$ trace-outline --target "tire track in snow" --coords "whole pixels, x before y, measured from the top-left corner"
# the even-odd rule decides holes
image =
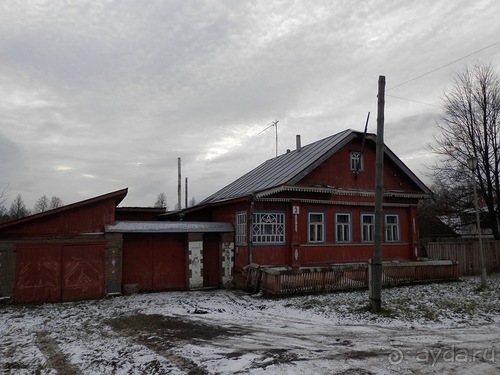
[[[36,332],[36,344],[39,349],[47,358],[49,367],[55,369],[59,374],[70,375],[83,375],[79,368],[74,365],[68,360],[67,356],[63,353],[54,339],[50,336],[49,332],[45,331]]]

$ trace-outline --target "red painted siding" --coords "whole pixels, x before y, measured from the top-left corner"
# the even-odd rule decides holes
[[[373,245],[347,245],[343,246],[335,245],[328,246],[310,245],[302,245],[300,248],[300,258],[302,266],[308,266],[323,265],[337,263],[364,262],[373,257]],[[406,260],[410,259],[410,252],[407,245],[389,245],[383,247],[383,260]]]
[[[249,263],[249,252],[252,251],[252,262],[262,265],[295,265],[300,266],[323,265],[339,263],[367,261],[373,255],[373,243],[363,243],[361,236],[361,214],[366,213],[373,213],[373,198],[367,198],[366,205],[357,206],[353,205],[331,205],[295,203],[288,202],[282,203],[256,202],[254,207],[256,211],[285,212],[287,216],[286,221],[286,243],[282,245],[271,245],[237,246],[235,261],[235,270],[240,273],[242,268]],[[385,214],[398,214],[400,241],[393,243],[383,242],[383,260],[409,260],[414,259],[414,249],[417,236],[412,224],[415,213],[415,206],[406,207],[386,207]],[[309,212],[319,212],[324,214],[325,242],[320,244],[308,244],[308,216]],[[351,242],[343,244],[338,243],[335,234],[335,213],[349,213],[351,220]],[[342,201],[358,202],[358,197],[351,196],[343,197],[322,197]],[[297,232],[295,232],[295,218],[292,212],[292,205],[299,205],[301,211],[297,217]],[[299,261],[294,261],[295,248],[298,248]]]
[[[375,174],[375,149],[371,147],[365,147],[364,152],[364,166],[363,170],[356,173],[350,171],[350,151],[358,151],[362,148],[360,141],[353,141],[338,151],[330,158],[324,162],[301,180],[298,184],[305,185],[327,185],[350,189],[357,189],[374,190]],[[420,192],[420,190],[389,158],[384,157],[384,173],[383,178],[384,188],[389,190],[393,189],[409,191]]]
[[[253,262],[262,265],[285,265],[290,264],[289,255],[288,257],[289,250],[287,246],[268,246],[260,245],[258,246],[253,246]]]
[[[249,250],[247,246],[236,246],[235,251],[235,271],[238,272],[242,272],[244,266],[248,265],[249,263]]]
[[[117,207],[115,213],[115,219],[118,221],[157,221],[159,215],[165,213],[165,208],[155,208],[129,207]]]
[[[114,222],[114,217],[115,205],[114,201],[109,200],[92,205],[84,206],[39,218],[35,220],[28,221],[16,226],[5,228],[2,232],[3,235],[14,236],[14,235],[33,236],[72,235],[82,233],[89,233],[104,232],[104,226]]]

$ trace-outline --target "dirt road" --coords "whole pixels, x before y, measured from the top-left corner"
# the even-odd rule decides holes
[[[136,295],[96,301],[30,306],[0,306],[0,373],[5,374],[292,374],[494,374],[500,373],[500,311],[473,312],[473,316],[448,312],[451,317],[435,321],[417,320],[411,318],[369,315],[357,307],[364,292],[360,292],[270,300],[234,291],[177,292]],[[397,289],[390,293],[418,293],[416,289]],[[463,289],[465,284],[449,287],[443,283],[440,288],[457,289]]]

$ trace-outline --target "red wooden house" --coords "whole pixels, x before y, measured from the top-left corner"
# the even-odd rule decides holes
[[[165,213],[159,208],[116,208],[128,193],[125,189],[0,225],[0,299],[9,298],[17,302],[63,301],[96,298],[121,292],[126,284],[136,284],[140,290],[194,289],[219,286],[242,281],[258,267],[263,285],[272,284],[282,291],[284,283],[293,286],[287,292],[329,289],[325,285],[343,287],[336,281],[344,279],[359,286],[366,285],[366,261],[372,257],[374,233],[375,135],[347,130],[302,147],[298,138],[297,149],[267,161],[195,206],[178,212]],[[411,265],[403,273],[393,270],[384,271],[385,280],[416,280],[457,277],[454,269],[444,268],[442,263],[417,264],[418,238],[416,218],[418,200],[429,196],[429,190],[387,146],[384,156],[384,213],[383,260]],[[292,270],[294,275],[310,272],[313,276],[282,281],[280,270]],[[351,273],[346,279],[346,264],[363,265],[362,274]],[[323,280],[311,289],[303,288],[307,282]],[[341,271],[327,271],[342,264]],[[279,277],[267,282],[277,273]]]
[[[235,277],[241,274],[247,265],[301,268],[322,266],[342,263],[365,262],[372,257],[374,233],[375,157],[376,135],[347,130],[302,147],[298,136],[297,149],[267,161],[202,201],[199,205],[183,211],[184,220],[201,219],[207,221],[217,221],[232,222],[235,228]],[[416,260],[419,240],[416,228],[416,210],[419,199],[428,197],[431,192],[423,183],[389,148],[385,147],[384,160],[384,219],[383,260],[404,261]]]

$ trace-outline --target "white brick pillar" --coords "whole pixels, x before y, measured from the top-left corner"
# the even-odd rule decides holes
[[[202,240],[190,235],[188,243],[188,289],[198,289],[203,288],[203,242]]]
[[[233,280],[234,258],[234,242],[229,242],[221,241],[222,255],[221,257],[222,261],[222,283],[225,288],[229,288],[233,286]]]

